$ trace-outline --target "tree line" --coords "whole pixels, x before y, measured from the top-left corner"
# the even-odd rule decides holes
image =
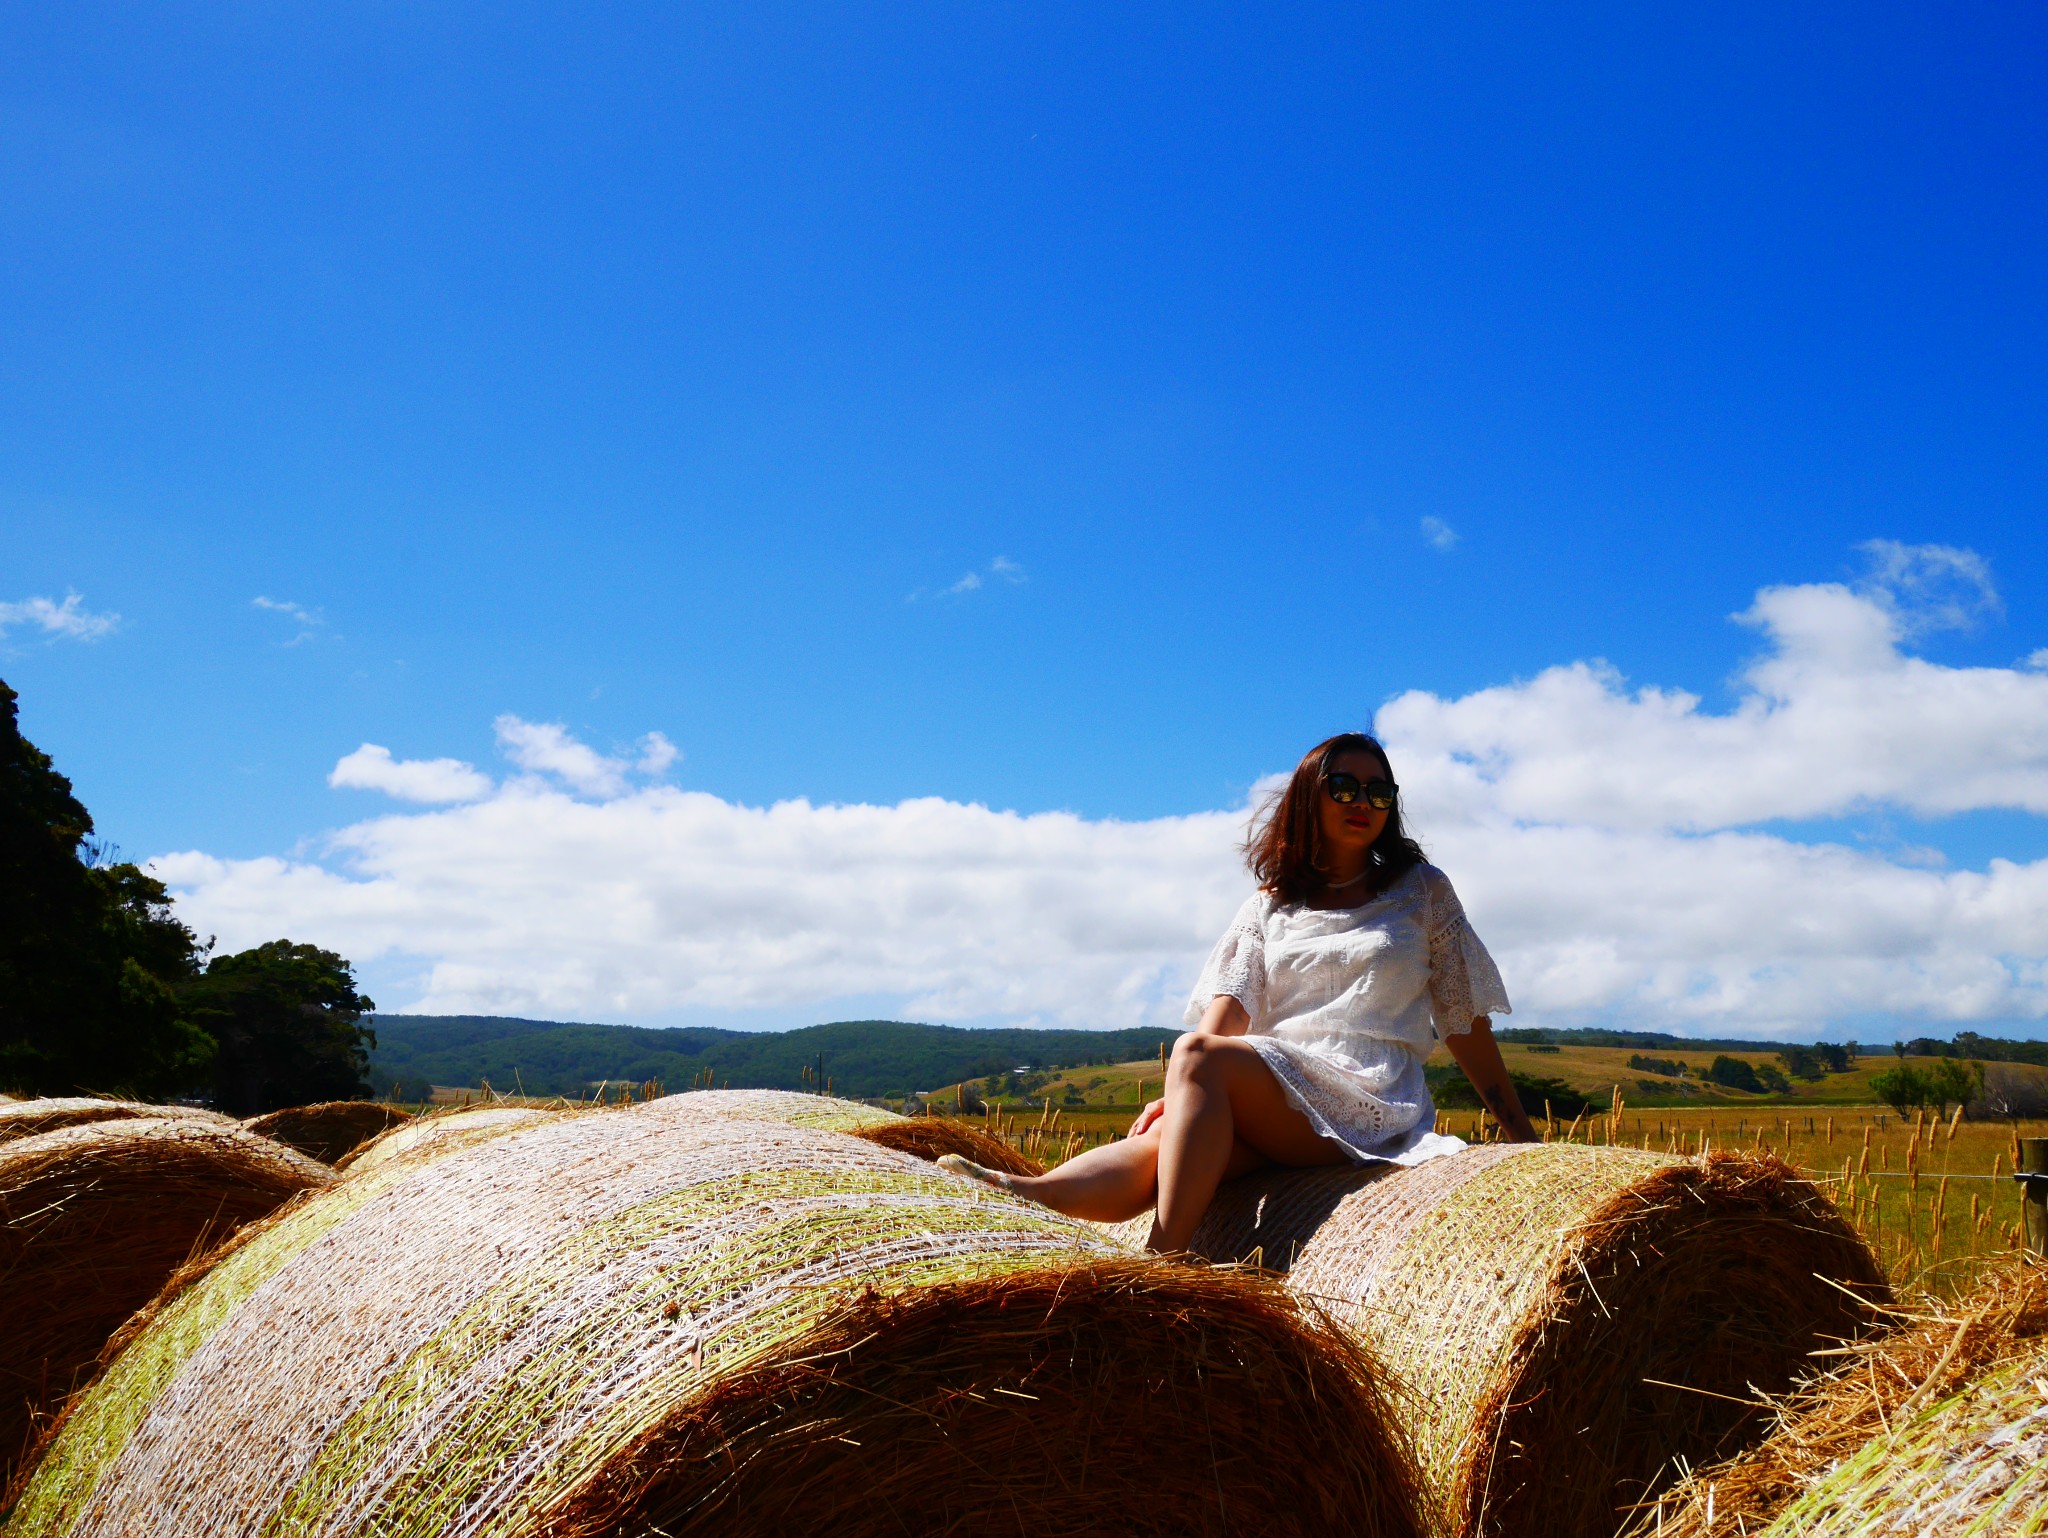
[[[197,1099],[242,1117],[288,1105],[363,1095],[373,1034],[363,1019],[375,1005],[356,989],[350,963],[331,951],[282,939],[221,956],[178,918],[166,887],[95,836],[94,824],[66,777],[19,730],[17,692],[0,680],[0,1086],[34,1094],[117,1092],[152,1099]]]

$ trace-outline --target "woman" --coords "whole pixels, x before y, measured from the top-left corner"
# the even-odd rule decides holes
[[[1536,1136],[1508,1078],[1487,1017],[1510,1009],[1497,969],[1467,922],[1450,883],[1403,830],[1393,774],[1382,746],[1366,734],[1344,733],[1308,752],[1246,847],[1259,888],[1216,945],[1186,1008],[1189,1031],[1175,1045],[1161,1098],[1144,1107],[1126,1139],[1079,1155],[1042,1177],[1009,1176],[949,1155],[941,1164],[1077,1217],[1117,1222],[1156,1207],[1149,1247],[1162,1253],[1185,1250],[1220,1181],[1266,1165],[1308,1166],[1381,1160],[1409,1164],[1458,1150],[1460,1140],[1438,1136],[1422,1066],[1439,1037],[1510,1137],[1533,1142]]]

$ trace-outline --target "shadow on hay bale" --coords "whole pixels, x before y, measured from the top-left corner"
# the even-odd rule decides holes
[[[235,1119],[201,1108],[173,1105],[159,1105],[101,1097],[79,1096],[0,1102],[0,1144],[75,1125],[112,1121],[174,1117],[222,1127],[236,1126]]]
[[[426,1164],[395,1163],[344,1182],[280,1216],[159,1307],[66,1417],[14,1509],[9,1538],[175,1533],[181,1538],[292,1534],[723,1535],[1028,1530],[1045,1535],[1222,1533],[1406,1538],[1417,1533],[1414,1472],[1382,1409],[1373,1363],[1347,1336],[1255,1274],[1164,1265],[1125,1252],[1095,1230],[834,1132],[721,1118],[681,1120],[643,1106],[551,1120]]]
[[[287,1108],[249,1119],[242,1124],[248,1131],[272,1139],[331,1166],[381,1134],[412,1119],[413,1113],[389,1104],[372,1101],[344,1100]]]
[[[423,1113],[390,1129],[338,1161],[337,1168],[354,1175],[390,1163],[436,1158],[525,1129],[565,1113],[567,1105],[560,1107],[521,1105],[482,1105]]]
[[[1987,1278],[1960,1303],[1928,1300],[1914,1310],[1897,1310],[1898,1328],[1839,1357],[1822,1359],[1835,1369],[1778,1402],[1773,1435],[1735,1459],[1697,1472],[1665,1494],[1630,1529],[1637,1538],[1702,1538],[1744,1531],[1756,1538],[1822,1533],[2029,1533],[2048,1530],[2048,1352],[2048,1268],[2021,1257]]]
[[[1225,1185],[1193,1241],[1195,1252],[1219,1260],[1253,1259],[1288,1272],[1288,1285],[1354,1326],[1406,1386],[1402,1404],[1446,1531],[1467,1538],[1498,1534],[1608,1538],[1629,1511],[1675,1473],[1674,1458],[1696,1463],[1726,1456],[1762,1429],[1753,1392],[1785,1389],[1810,1351],[1866,1331],[1874,1315],[1848,1292],[1882,1305],[1890,1297],[1875,1257],[1813,1186],[1777,1160],[1716,1153],[1700,1164],[1631,1150],[1557,1145],[1486,1145],[1410,1168],[1386,1166],[1261,1174]],[[1122,1227],[1133,1243],[1149,1231],[1150,1215]]]
[[[329,1183],[333,1173],[301,1155],[233,1127],[178,1118],[121,1120],[77,1125],[0,1145],[0,1355],[0,1455],[10,1476],[39,1425],[88,1373],[118,1328],[199,1250],[304,1191]]]
[[[907,1117],[856,1102],[798,1092],[773,1090],[704,1090],[679,1093],[654,1102],[665,1114],[738,1117],[837,1131],[932,1162],[946,1154],[959,1154],[989,1168],[1022,1175],[1042,1175],[1045,1167],[978,1128],[937,1116]]]

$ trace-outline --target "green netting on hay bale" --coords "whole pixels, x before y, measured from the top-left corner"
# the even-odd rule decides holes
[[[233,1119],[214,1112],[193,1107],[154,1104],[88,1096],[31,1099],[0,1102],[0,1144],[66,1127],[98,1122],[173,1117],[224,1127],[237,1125]]]
[[[0,1144],[0,1374],[0,1464],[9,1478],[43,1423],[70,1391],[85,1380],[116,1329],[196,1253],[301,1193],[329,1183],[333,1173],[305,1156],[234,1128],[186,1118],[102,1120]]]
[[[928,1162],[950,1153],[961,1155],[987,1167],[1024,1175],[1042,1174],[1043,1166],[980,1129],[937,1116],[906,1117],[857,1102],[797,1092],[770,1090],[704,1090],[676,1094],[654,1102],[666,1114],[680,1116],[721,1116],[770,1121],[837,1131],[913,1155]]]
[[[337,1166],[353,1176],[388,1163],[436,1158],[525,1129],[568,1112],[564,1109],[517,1105],[485,1105],[424,1113],[396,1126],[341,1159]]]
[[[244,1128],[332,1165],[382,1134],[412,1119],[413,1113],[393,1105],[374,1101],[346,1100],[320,1103],[277,1110],[245,1121]]]
[[[1288,1285],[1348,1322],[1402,1380],[1401,1412],[1417,1444],[1443,1532],[1471,1538],[1502,1533],[1608,1538],[1634,1505],[1677,1474],[1672,1460],[1716,1459],[1761,1430],[1753,1394],[1786,1388],[1812,1349],[1860,1332],[1871,1319],[1843,1287],[1877,1303],[1889,1298],[1875,1257],[1812,1185],[1775,1160],[1713,1154],[1704,1164],[1630,1150],[1558,1145],[1486,1145],[1409,1168],[1388,1165],[1264,1173],[1226,1184],[1191,1245],[1212,1260],[1250,1260],[1288,1272]],[[1121,1238],[1135,1243],[1149,1230],[1149,1215],[1122,1226]]]
[[[1414,1534],[1413,1476],[1379,1402],[1374,1364],[1341,1333],[1256,1276],[1160,1265],[1027,1203],[935,1172],[912,1158],[827,1131],[723,1118],[679,1119],[642,1106],[547,1120],[436,1160],[374,1167],[284,1214],[159,1308],[70,1412],[14,1511],[9,1538],[176,1533],[182,1538],[477,1535],[885,1533],[1014,1525],[1021,1510],[1036,1533]]]

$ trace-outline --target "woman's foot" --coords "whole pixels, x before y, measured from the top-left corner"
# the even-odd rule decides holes
[[[934,1161],[937,1167],[956,1175],[988,1185],[1007,1192],[1013,1192],[1012,1177],[1007,1173],[982,1166],[958,1154],[944,1154]]]

